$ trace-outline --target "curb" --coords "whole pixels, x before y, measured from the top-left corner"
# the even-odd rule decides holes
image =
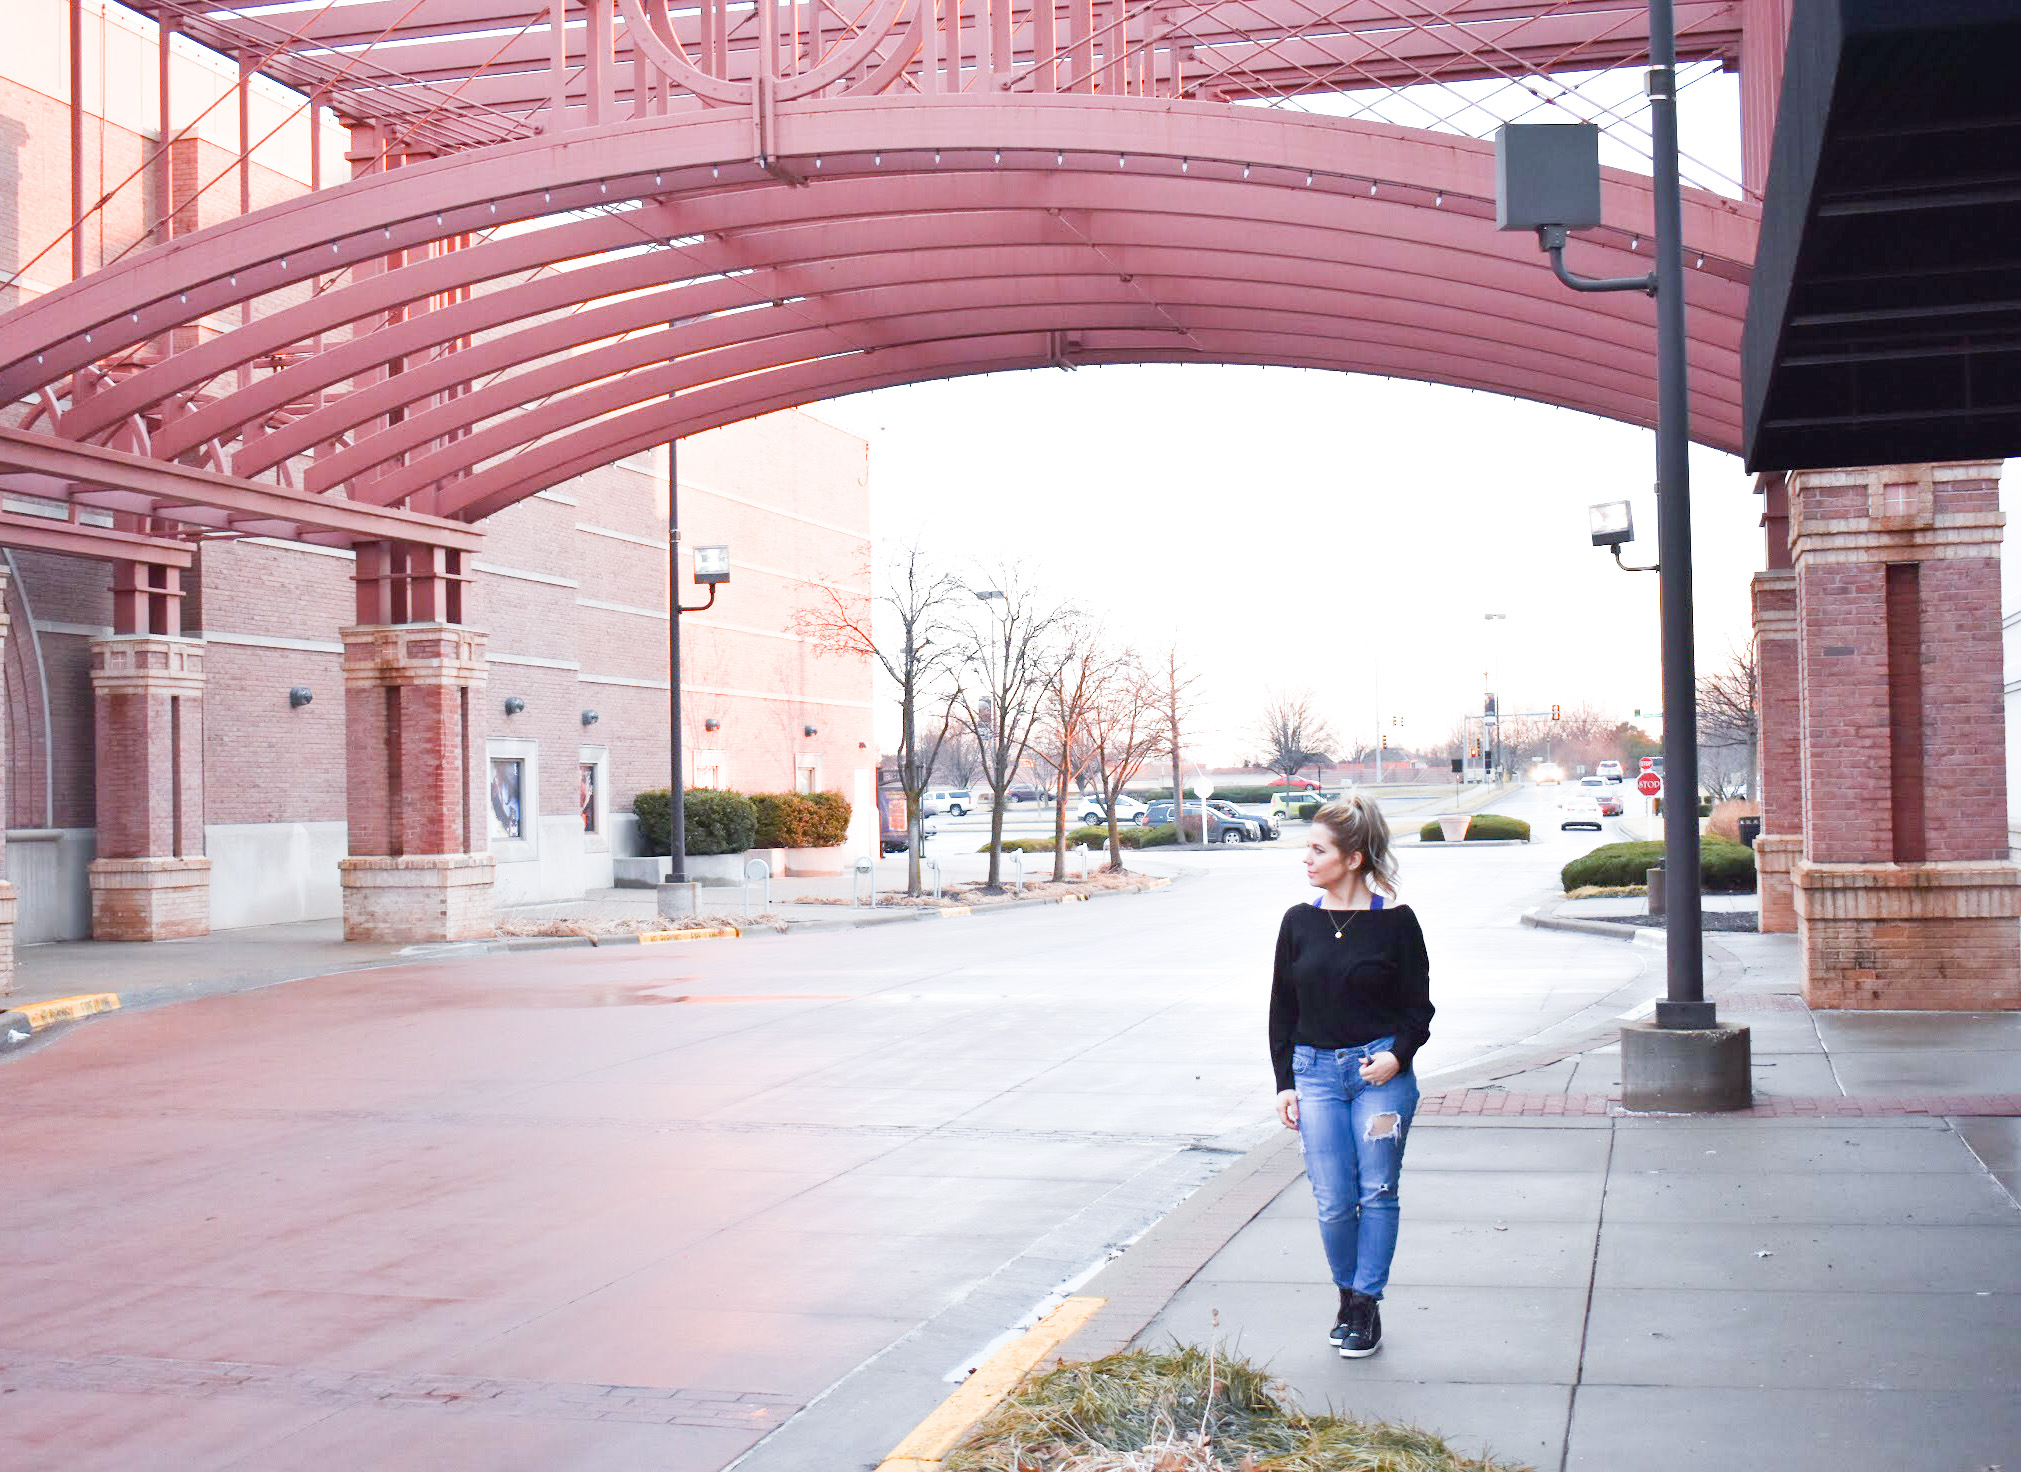
[[[35,1034],[60,1024],[119,1009],[119,995],[110,992],[78,995],[22,1004],[0,1010],[0,1050],[25,1044]]]
[[[1525,926],[1586,934],[1660,948],[1667,945],[1667,931],[1660,927],[1645,927],[1606,921],[1555,916],[1538,909],[1523,912],[1520,923]]]

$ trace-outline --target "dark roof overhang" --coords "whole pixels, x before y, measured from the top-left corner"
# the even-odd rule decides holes
[[[2021,452],[2021,4],[2006,0],[1811,0],[1795,6],[1743,346],[1744,450],[1750,470],[1769,470],[1999,458]]]

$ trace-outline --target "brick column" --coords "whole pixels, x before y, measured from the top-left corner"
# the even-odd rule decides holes
[[[349,856],[340,862],[346,940],[450,941],[491,935],[493,860],[481,847],[485,833],[477,752],[479,717],[473,703],[485,681],[484,635],[455,623],[419,622],[355,626],[343,630],[347,742]]]
[[[199,936],[210,932],[209,861],[203,854],[203,642],[168,635],[128,633],[91,642],[90,673],[95,712],[96,859],[88,866],[94,940],[159,940]]]
[[[1762,932],[1790,932],[1797,929],[1790,874],[1802,847],[1802,758],[1796,573],[1792,569],[1758,572],[1752,583],[1753,624],[1756,643],[1759,724],[1757,790],[1762,811],[1762,827],[1755,846]]]
[[[12,990],[14,982],[14,941],[16,910],[15,888],[5,880],[5,823],[0,821],[0,996]],[[4,564],[0,564],[0,650],[4,650],[4,643],[9,631],[10,621],[5,602],[9,575]],[[7,762],[5,743],[5,722],[0,720],[0,815],[5,813],[5,777]]]
[[[1813,1007],[1966,1010],[2021,1008],[2021,869],[2008,861],[1999,564],[1998,464],[1994,462],[1796,472],[1789,475],[1803,746],[1802,853],[1791,873],[1807,1000]]]

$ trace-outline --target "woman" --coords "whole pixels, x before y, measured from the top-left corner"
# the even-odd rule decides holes
[[[1379,1309],[1397,1239],[1399,1174],[1409,1125],[1419,1097],[1411,1060],[1429,1036],[1428,958],[1420,928],[1411,908],[1394,903],[1395,872],[1387,823],[1373,800],[1360,795],[1322,806],[1314,816],[1304,862],[1309,882],[1322,896],[1285,913],[1277,944],[1268,1030],[1280,1121],[1300,1133],[1307,1173],[1317,1202],[1322,1242],[1340,1298],[1330,1339],[1344,1358],[1367,1357],[1381,1345]]]

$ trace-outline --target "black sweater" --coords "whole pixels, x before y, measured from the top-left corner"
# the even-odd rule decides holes
[[[1343,912],[1328,912],[1307,903],[1286,912],[1277,942],[1269,1020],[1269,1043],[1278,1091],[1293,1089],[1292,1053],[1298,1043],[1324,1049],[1353,1047],[1393,1034],[1400,1071],[1411,1068],[1413,1056],[1427,1039],[1434,1008],[1429,998],[1429,963],[1422,932],[1412,909],[1399,905],[1357,912],[1337,940],[1334,929]]]

